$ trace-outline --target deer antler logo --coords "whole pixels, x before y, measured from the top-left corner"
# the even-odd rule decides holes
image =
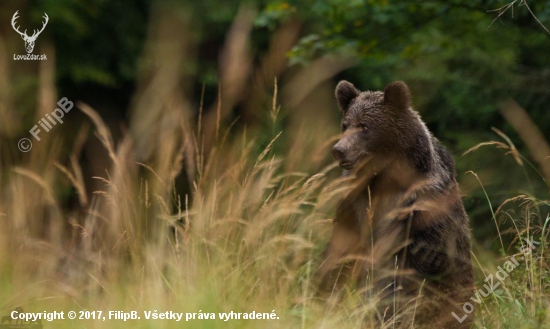
[[[28,54],[32,53],[35,43],[35,42],[37,38],[44,29],[47,24],[49,20],[48,16],[45,12],[43,17],[45,20],[41,29],[37,31],[35,28],[33,35],[29,37],[26,33],[26,29],[25,32],[20,32],[18,26],[16,26],[16,21],[18,17],[18,11],[16,11],[12,18],[11,24],[15,31],[20,34],[23,39],[25,43],[25,47]]]

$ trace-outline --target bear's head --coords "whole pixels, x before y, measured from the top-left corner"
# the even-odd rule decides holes
[[[389,84],[384,91],[370,91],[360,92],[349,81],[341,81],[337,86],[335,93],[339,107],[343,114],[342,125],[343,136],[333,147],[332,152],[334,157],[342,168],[349,169],[361,161],[373,156],[395,152],[399,152],[403,145],[403,134],[408,122],[416,120],[410,105],[410,96],[409,89],[405,83],[400,81]]]

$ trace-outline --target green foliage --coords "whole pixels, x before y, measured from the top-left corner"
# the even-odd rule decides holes
[[[116,87],[134,80],[137,75],[137,59],[141,53],[146,31],[150,4],[150,0],[136,0],[121,2],[103,1],[74,1],[63,0],[59,1],[44,1],[33,7],[33,13],[38,16],[47,11],[53,28],[56,50],[58,76],[60,80],[67,80],[77,84],[91,83],[107,87]]]

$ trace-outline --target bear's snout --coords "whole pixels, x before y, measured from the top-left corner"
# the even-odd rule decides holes
[[[332,149],[332,154],[335,160],[338,161],[340,167],[347,170],[351,169],[359,159],[361,159],[363,155],[361,151],[356,146],[359,141],[349,136],[345,136],[335,144]]]
[[[337,144],[334,145],[332,149],[332,154],[335,160],[341,162],[345,157],[345,152],[344,148],[337,143]]]

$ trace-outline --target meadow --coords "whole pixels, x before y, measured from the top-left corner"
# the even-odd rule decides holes
[[[182,174],[186,143],[194,143],[201,138],[193,133],[192,140],[162,139],[166,149],[156,147],[155,152],[171,160],[162,171],[131,159],[132,140],[127,137],[116,146],[106,126],[94,110],[84,104],[77,104],[94,125],[95,136],[107,151],[110,163],[103,177],[96,177],[104,186],[92,195],[86,195],[81,170],[74,154],[63,160],[49,154],[12,167],[2,176],[1,303],[4,314],[19,305],[27,312],[58,311],[102,311],[105,317],[109,311],[138,312],[140,320],[103,320],[83,319],[56,321],[54,327],[63,328],[169,328],[173,327],[212,328],[341,328],[374,327],[375,301],[364,300],[354,287],[349,286],[349,293],[341,303],[327,303],[317,297],[312,279],[331,228],[331,219],[338,201],[347,191],[339,176],[340,169],[332,162],[315,171],[284,170],[290,165],[330,153],[331,143],[319,143],[306,151],[275,155],[273,151],[285,131],[278,132],[264,148],[257,145],[255,132],[243,132],[231,141],[220,139],[207,157],[198,149],[193,166],[196,170],[190,194],[180,195],[175,190],[176,177]],[[494,211],[494,224],[511,244],[503,245],[500,255],[484,249],[474,241],[473,258],[476,264],[477,288],[483,289],[484,279],[498,270],[511,255],[521,255],[519,247],[528,245],[524,239],[540,242],[495,290],[475,306],[478,328],[546,328],[549,297],[547,242],[549,216],[542,217],[549,202],[524,195],[512,196]],[[56,192],[60,187],[71,185],[80,205],[70,211],[64,210]],[[185,324],[171,320],[144,320],[144,311],[185,313]],[[220,319],[220,313],[276,313],[278,319]],[[512,222],[514,229],[505,231],[502,221]],[[276,119],[276,100],[268,111]],[[383,328],[393,328],[390,321]]]
[[[494,17],[463,3],[406,4],[371,1],[360,8],[354,3],[320,1],[308,11],[305,3],[267,2],[252,6],[200,4],[177,6],[139,3],[127,10],[114,3],[85,4],[78,1],[73,6],[37,5],[34,13],[50,12],[52,34],[43,36],[35,53],[48,53],[48,61],[11,63],[11,53],[24,51],[19,35],[0,36],[0,102],[0,318],[20,306],[26,312],[64,312],[65,319],[41,323],[48,328],[394,328],[398,317],[378,325],[376,299],[365,299],[359,288],[348,284],[344,299],[325,301],[316,292],[315,272],[330,234],[336,206],[350,188],[329,152],[340,136],[339,115],[333,94],[336,81],[343,77],[367,88],[378,89],[392,80],[403,79],[411,86],[414,104],[437,137],[451,149],[457,162],[457,177],[470,218],[477,292],[472,296],[477,328],[550,328],[549,224],[550,220],[548,137],[547,133],[548,67],[544,55],[548,35],[539,27],[550,19],[550,7],[541,3],[532,7],[540,21],[533,20],[528,11],[518,11],[508,27],[487,29]],[[28,129],[56,108],[62,96],[74,103],[74,108],[63,117],[64,122],[34,140]],[[33,148],[24,153],[17,147],[20,138],[30,138]],[[354,16],[366,7],[373,16],[371,23]],[[11,3],[1,10],[8,22],[15,9]],[[518,264],[504,275],[499,273],[513,257]],[[337,6],[355,6],[357,11],[338,12]],[[397,33],[390,46],[387,35],[396,30],[415,33]],[[115,24],[111,22],[110,10],[121,15]],[[124,320],[124,316],[134,311],[141,318]],[[448,21],[440,18],[439,10],[450,12]],[[145,24],[141,20],[142,12],[152,13]],[[76,311],[77,319],[67,319],[69,311]],[[488,294],[488,278],[496,280]]]

